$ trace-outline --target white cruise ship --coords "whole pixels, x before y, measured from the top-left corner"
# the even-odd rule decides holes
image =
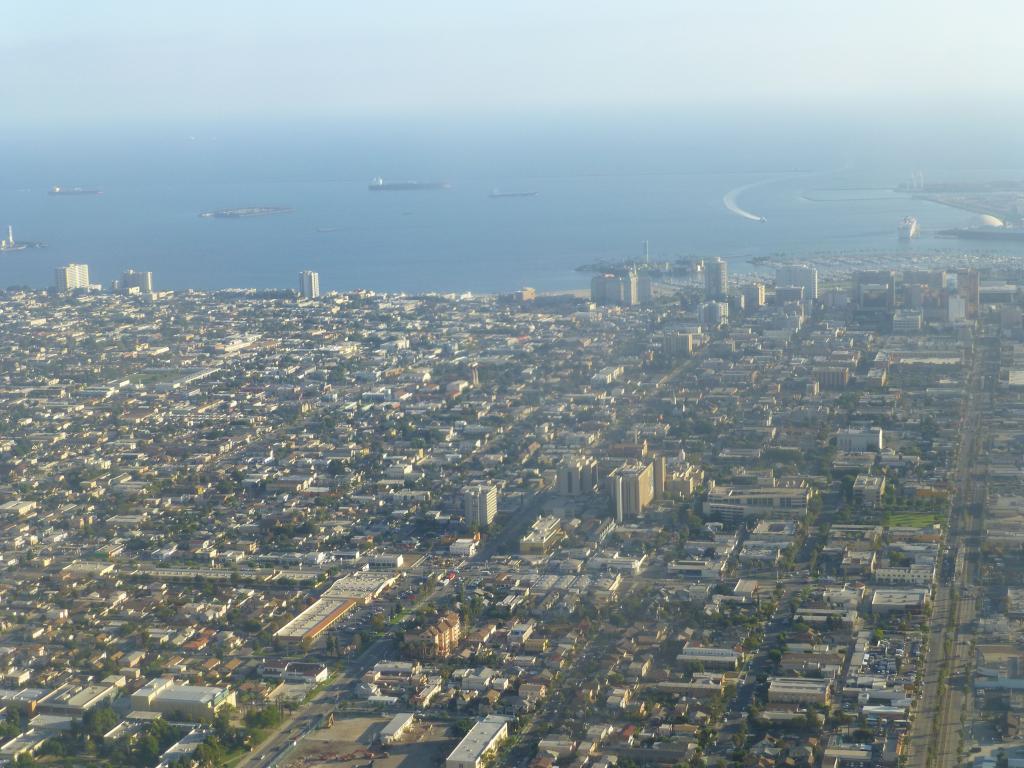
[[[898,233],[900,241],[908,241],[918,236],[919,230],[918,223],[916,218],[909,216],[902,219],[898,226]]]

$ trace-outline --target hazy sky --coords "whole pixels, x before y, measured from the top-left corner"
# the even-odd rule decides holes
[[[596,109],[800,109],[881,106],[912,112],[948,97],[990,103],[1019,101],[1024,63],[1018,42],[1024,23],[1024,3],[939,0],[663,0],[624,2],[541,0],[292,0],[176,0],[167,3],[144,0],[11,0],[0,17],[2,92],[7,111],[28,124],[115,118],[329,117],[372,114],[487,113]]]

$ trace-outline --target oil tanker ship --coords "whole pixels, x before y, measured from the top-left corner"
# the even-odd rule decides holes
[[[538,193],[535,191],[508,191],[504,192],[496,188],[491,191],[489,198],[520,198],[535,197]]]
[[[73,187],[66,187],[58,185],[53,185],[47,193],[53,196],[93,196],[102,194],[101,190],[93,188],[89,188],[77,186]]]
[[[218,218],[229,219],[248,218],[288,213],[292,212],[294,209],[288,207],[268,206],[253,206],[249,207],[221,209],[202,212],[198,214],[200,218]]]
[[[385,181],[382,177],[377,177],[372,180],[368,186],[369,191],[404,191],[437,190],[447,189],[451,186],[446,182],[434,181],[425,182],[415,181]]]

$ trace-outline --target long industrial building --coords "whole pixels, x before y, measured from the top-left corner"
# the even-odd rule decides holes
[[[473,727],[463,738],[446,760],[446,768],[480,768],[487,757],[508,735],[508,718],[496,715],[489,715],[482,720],[476,723]]]
[[[398,577],[379,573],[357,572],[339,579],[321,595],[319,599],[278,630],[274,635],[284,641],[294,643],[313,642],[327,629],[359,604],[368,604],[385,590],[396,582]]]

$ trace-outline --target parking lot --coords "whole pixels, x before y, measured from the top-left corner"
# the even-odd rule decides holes
[[[418,723],[410,728],[399,744],[383,746],[376,743],[377,735],[388,721],[389,717],[351,717],[337,720],[333,726],[312,733],[303,740],[300,745],[284,764],[285,768],[354,768],[371,764],[376,768],[426,768],[443,765],[445,758],[458,741],[448,734],[448,727],[439,724]]]

